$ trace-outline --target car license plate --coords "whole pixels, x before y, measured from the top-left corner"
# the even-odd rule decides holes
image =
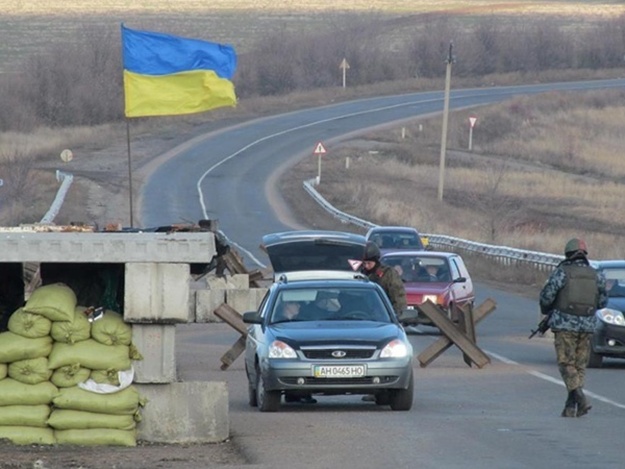
[[[319,378],[335,378],[339,377],[348,378],[364,377],[366,373],[366,365],[330,365],[326,366],[322,365],[316,365],[314,368],[314,377]]]

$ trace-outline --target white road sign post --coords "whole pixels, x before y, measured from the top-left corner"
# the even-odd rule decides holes
[[[322,143],[320,142],[319,141],[315,147],[313,154],[317,155],[318,161],[318,172],[316,180],[316,185],[320,185],[321,169],[321,159],[322,155],[326,154],[326,150]]]
[[[346,72],[350,67],[348,63],[344,57],[339,67],[340,68],[342,69],[342,87],[346,89]]]
[[[469,116],[469,139],[468,150],[472,152],[472,143],[473,129],[477,121],[477,116],[473,115]]]

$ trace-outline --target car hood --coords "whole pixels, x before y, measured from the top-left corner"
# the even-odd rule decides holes
[[[613,309],[623,312],[625,311],[625,298],[621,297],[612,297],[608,299],[607,307]]]
[[[360,345],[367,344],[378,345],[399,337],[403,335],[403,330],[399,325],[392,323],[379,323],[368,321],[307,321],[305,322],[293,322],[277,324],[270,327],[275,338],[283,341],[293,346],[328,344],[356,344]]]

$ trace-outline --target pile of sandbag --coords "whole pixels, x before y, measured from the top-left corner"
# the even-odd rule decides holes
[[[132,361],[142,358],[131,342],[132,330],[119,313],[108,310],[96,321],[90,322],[85,313],[86,307],[77,305],[76,295],[66,284],[56,283],[40,287],[33,292],[24,306],[13,313],[9,320],[7,332],[0,333],[0,438],[6,438],[17,444],[136,445],[136,424],[140,419],[140,409],[144,403],[132,383]]]

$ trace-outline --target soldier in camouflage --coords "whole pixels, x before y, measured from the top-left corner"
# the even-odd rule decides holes
[[[586,244],[583,240],[575,238],[567,242],[565,248],[565,258],[551,274],[541,291],[539,301],[542,313],[549,315],[549,325],[554,334],[554,342],[559,370],[568,392],[562,417],[580,417],[588,413],[592,406],[583,392],[585,380],[585,370],[588,362],[590,350],[590,339],[595,328],[595,313],[597,309],[605,307],[607,303],[606,281],[604,276],[591,267],[587,258],[588,253]]]
[[[396,314],[400,315],[403,310],[407,307],[406,295],[404,285],[400,275],[395,269],[380,262],[381,253],[376,243],[370,241],[366,244],[363,258],[362,271],[370,280],[379,284],[386,293],[392,304]]]

